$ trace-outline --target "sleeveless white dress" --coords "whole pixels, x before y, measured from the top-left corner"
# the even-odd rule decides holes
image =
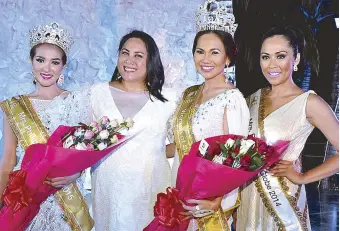
[[[88,123],[91,119],[90,114],[90,106],[87,102],[89,95],[89,91],[83,91],[85,92],[71,93],[65,92],[58,96],[52,100],[46,100],[30,99],[30,100],[42,123],[50,134],[50,136],[59,125],[64,125],[73,126],[78,124],[78,122]],[[63,213],[60,207],[56,201],[54,195],[50,195],[41,205],[39,212],[26,229],[28,231],[71,231],[70,227],[63,218]],[[17,163],[13,170],[19,170],[25,151],[18,145],[17,152]],[[77,184],[80,191],[83,195],[87,194],[83,187],[83,177],[77,178]]]
[[[316,94],[312,91],[308,91],[298,96],[291,101],[276,110],[267,116],[264,120],[264,136],[268,141],[283,140],[289,140],[290,142],[289,146],[285,152],[282,160],[295,161],[295,167],[298,172],[301,172],[302,168],[301,161],[301,153],[305,145],[307,139],[315,127],[306,119],[306,106],[309,94]],[[273,217],[269,213],[259,194],[254,182],[252,182],[241,191],[241,204],[238,210],[237,230],[246,231],[276,231],[279,229],[276,224]],[[284,177],[284,181],[289,189],[289,194],[292,198],[299,193],[298,203],[297,205],[303,212],[302,216],[298,219],[304,219],[307,227],[306,229],[292,227],[286,227],[287,230],[311,230],[306,199],[306,195],[305,186],[295,185]],[[260,95],[261,89],[252,95]],[[287,215],[288,216],[295,216],[295,214]],[[256,123],[259,121],[254,121],[252,122]],[[303,208],[299,206],[303,204]]]
[[[167,132],[166,125],[176,106],[176,96],[175,92],[168,89],[163,89],[162,93],[168,101],[164,103],[153,97],[149,99],[139,112],[133,117],[134,126],[124,134],[128,135],[139,133],[121,147],[116,150],[93,171],[92,178],[92,195],[95,226],[95,231],[140,231],[149,224],[154,217],[153,208],[156,198],[157,193],[162,192],[170,185],[171,177],[171,170],[165,154],[165,143]],[[93,86],[91,93],[91,101],[94,119],[98,120],[104,116],[108,116],[111,119],[124,120],[111,95],[110,87],[108,83],[101,83]]]
[[[192,128],[195,139],[197,141],[210,137],[224,134],[223,130],[224,116],[225,109],[227,109],[227,121],[229,130],[229,134],[234,134],[246,136],[248,134],[249,116],[249,111],[245,99],[242,94],[238,89],[231,89],[203,103],[197,108],[192,121]],[[222,208],[228,208],[234,205],[238,196],[238,189],[236,189],[223,197],[222,204]],[[177,152],[174,159],[172,174],[172,185],[175,186],[179,164],[179,158]],[[196,221],[192,218],[188,230],[196,230],[198,229]],[[228,222],[230,226],[231,219]]]

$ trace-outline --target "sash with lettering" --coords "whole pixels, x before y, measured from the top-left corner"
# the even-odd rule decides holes
[[[306,220],[304,217],[304,211],[300,208],[306,208],[307,199],[301,195],[301,186],[299,186],[298,195],[290,195],[288,186],[286,184],[283,177],[277,177],[271,176],[265,169],[255,181],[255,185],[262,200],[269,213],[273,218],[279,230],[294,231],[308,231]],[[268,89],[261,89],[249,97],[247,100],[249,106],[251,118],[250,117],[249,133],[253,134],[257,137],[265,139],[264,132],[264,119],[265,102],[264,102]]]
[[[13,98],[5,101],[0,104],[1,107],[7,116],[12,129],[16,136],[21,147],[25,150],[29,146],[33,144],[41,143],[43,144],[47,142],[49,135],[32,106],[27,96],[18,96],[17,98]],[[54,193],[54,195],[56,200],[62,209],[65,216],[65,220],[70,226],[72,230],[78,231],[88,231],[92,229],[94,222],[90,215],[87,203],[77,187],[76,183],[73,183]]]
[[[192,129],[192,119],[194,115],[195,111],[195,107],[202,93],[203,88],[204,84],[200,85],[196,85],[189,88],[184,92],[182,100],[176,112],[174,119],[174,137],[180,161],[182,161],[184,155],[188,154],[192,145],[195,141]],[[231,216],[234,209],[238,207],[240,202],[239,197],[239,193],[235,192],[237,193],[231,197],[233,198],[226,198],[229,200],[234,200],[234,202],[230,202],[231,207],[225,208],[220,208],[220,210],[211,215],[197,219],[198,224],[201,231],[216,230],[230,230],[228,223],[228,221]]]

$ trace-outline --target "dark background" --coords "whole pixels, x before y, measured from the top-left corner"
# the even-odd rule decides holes
[[[305,90],[313,90],[329,104],[338,116],[339,78],[339,30],[336,26],[334,18],[339,18],[339,0],[324,1],[300,0],[233,0],[233,10],[238,27],[235,35],[235,39],[238,49],[238,57],[235,74],[237,86],[246,97],[261,88],[266,86],[266,81],[261,72],[259,62],[259,52],[262,33],[275,24],[283,22],[304,27],[306,26],[311,28],[317,41],[317,46],[320,58],[320,69],[318,75],[312,71],[307,62],[306,67],[302,72],[299,85]],[[306,185],[311,221],[313,230],[339,230],[339,175],[337,174],[329,178],[315,183]],[[302,159],[304,172],[318,165],[335,153],[335,149],[318,129],[316,128],[308,139],[302,154]]]

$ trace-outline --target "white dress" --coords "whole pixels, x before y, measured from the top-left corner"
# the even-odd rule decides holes
[[[80,122],[89,123],[90,108],[88,103],[84,100],[89,97],[88,92],[78,93],[70,93],[65,92],[57,97],[53,100],[44,100],[30,99],[30,100],[42,123],[50,134],[60,125],[67,125],[69,126],[76,125]],[[50,195],[41,205],[39,212],[26,229],[28,231],[72,231],[63,218],[63,213],[59,205],[55,200],[54,195]],[[17,149],[17,163],[14,169],[14,171],[19,169],[24,156],[24,150],[19,146]],[[80,191],[83,195],[87,194],[83,188],[83,178],[78,178],[77,184]]]
[[[229,130],[229,134],[234,134],[246,136],[248,134],[249,116],[249,110],[242,94],[238,89],[232,89],[220,94],[213,98],[203,103],[197,108],[192,121],[192,128],[195,139],[197,141],[210,137],[224,134],[223,130],[224,116],[225,109],[227,109],[227,121]],[[228,208],[234,205],[238,194],[238,189],[237,189],[224,196],[222,203],[222,208]],[[175,186],[179,164],[179,158],[176,152],[172,172],[172,185]],[[195,220],[191,220],[188,230],[197,230],[197,224]],[[231,222],[231,218],[229,222],[229,225]]]
[[[291,141],[283,156],[282,160],[294,161],[294,167],[299,173],[302,171],[301,154],[307,139],[315,127],[307,120],[306,107],[309,95],[316,93],[313,91],[308,91],[296,97],[292,100],[274,111],[265,117],[263,121],[264,136],[267,141],[286,140]],[[267,205],[264,203],[254,181],[242,189],[241,194],[241,198],[242,202],[238,210],[237,229],[244,231],[275,231],[279,229],[272,215],[268,212]],[[278,216],[288,225],[284,228],[289,231],[304,230],[311,230],[306,196],[305,185],[296,185],[284,177],[282,183],[287,188],[285,193],[289,196],[290,203],[287,209],[280,209],[281,214],[277,212]],[[252,113],[258,113],[258,105],[253,103],[250,108]],[[249,97],[252,99],[257,96],[261,96],[261,89]],[[299,222],[294,223],[295,219]],[[306,225],[304,229],[302,225]],[[258,124],[258,121],[253,122]]]
[[[171,170],[165,154],[165,143],[167,131],[166,127],[167,121],[175,109],[176,105],[175,100],[177,94],[169,89],[163,89],[162,93],[168,101],[164,103],[152,97],[153,102],[149,99],[139,112],[133,117],[134,125],[126,134],[126,135],[139,133],[125,144],[116,150],[95,169],[92,176],[92,193],[94,218],[96,231],[140,231],[149,224],[154,217],[153,208],[156,198],[157,193],[162,192],[170,185],[171,177]],[[108,82],[93,85],[91,93],[91,101],[94,119],[99,120],[102,116],[107,116],[111,119],[124,120],[112,98]]]

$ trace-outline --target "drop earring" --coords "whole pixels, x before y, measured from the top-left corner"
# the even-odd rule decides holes
[[[295,72],[298,71],[298,68],[296,64],[295,63],[293,69]]]
[[[31,74],[33,78],[33,84],[36,84],[36,79],[33,71],[32,70]]]
[[[57,84],[60,88],[64,83],[64,76],[65,75],[61,74],[57,81]]]
[[[229,64],[226,64],[224,69],[225,81],[227,83],[229,79],[228,68]]]

